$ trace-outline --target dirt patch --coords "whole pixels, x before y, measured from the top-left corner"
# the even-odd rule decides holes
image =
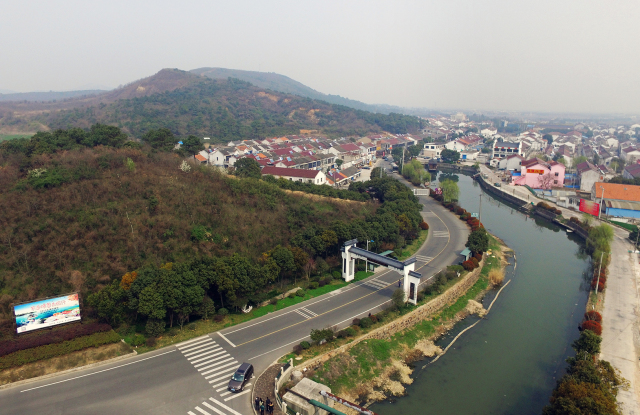
[[[469,315],[473,314],[477,314],[479,317],[483,317],[487,312],[482,305],[482,304],[474,300],[469,300],[467,305],[465,309],[465,311],[467,311]]]
[[[274,95],[269,94],[261,91],[257,93],[257,96],[261,97],[265,97],[274,102],[276,102],[278,101],[278,97]]]
[[[434,344],[432,340],[426,339],[420,339],[413,348],[421,352],[424,357],[432,357],[441,353],[442,353],[442,349]]]
[[[62,371],[110,359],[116,357],[131,353],[133,349],[124,342],[120,342],[95,348],[91,348],[61,356],[28,364],[21,366],[0,371],[0,385],[6,384]]]
[[[282,189],[282,191],[295,195],[304,197],[310,199],[314,201],[329,201],[336,204],[348,206],[349,205],[357,204],[361,205],[365,205],[367,202],[356,201],[352,200],[345,199],[341,199],[318,195],[308,193],[300,191],[294,191]]]

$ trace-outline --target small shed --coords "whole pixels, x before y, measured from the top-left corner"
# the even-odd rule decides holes
[[[460,252],[460,255],[463,256],[465,261],[469,260],[472,255],[471,251],[467,248],[464,249],[464,250]]]
[[[308,402],[309,398],[331,408],[334,406],[334,401],[330,400],[324,396],[320,395],[320,391],[331,392],[331,389],[326,386],[311,380],[307,378],[303,378],[298,384],[290,389],[298,394],[293,394],[289,391],[283,396],[283,400],[292,411],[304,415],[327,415],[328,411],[320,408]],[[301,395],[307,398],[306,400],[297,395]]]

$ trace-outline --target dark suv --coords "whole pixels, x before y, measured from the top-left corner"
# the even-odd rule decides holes
[[[243,363],[234,373],[231,378],[228,385],[228,390],[232,392],[237,392],[242,391],[245,385],[251,378],[253,374],[253,366],[248,363]]]

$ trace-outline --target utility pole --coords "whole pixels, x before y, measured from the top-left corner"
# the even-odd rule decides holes
[[[601,198],[601,202],[599,207],[599,211],[598,218],[599,220],[601,215],[602,206],[604,195],[604,190],[603,186],[600,186],[600,187],[602,190]]]
[[[479,220],[481,223],[481,216],[482,200],[482,193],[480,193],[479,211]]]

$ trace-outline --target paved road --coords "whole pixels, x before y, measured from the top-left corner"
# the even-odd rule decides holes
[[[310,334],[311,329],[333,326],[346,327],[354,318],[380,311],[389,300],[400,276],[396,271],[381,271],[367,279],[322,296],[234,327],[137,357],[28,384],[0,390],[1,414],[7,414],[121,414],[242,415],[251,414],[250,393],[252,385],[248,385],[244,393],[232,394],[226,391],[226,383],[233,370],[243,361],[252,362],[258,374]],[[426,197],[422,197],[423,208],[422,215],[430,226],[429,238],[417,254],[416,271],[421,273],[425,282],[435,273],[446,266],[458,261],[469,231],[465,225],[437,203]]]

